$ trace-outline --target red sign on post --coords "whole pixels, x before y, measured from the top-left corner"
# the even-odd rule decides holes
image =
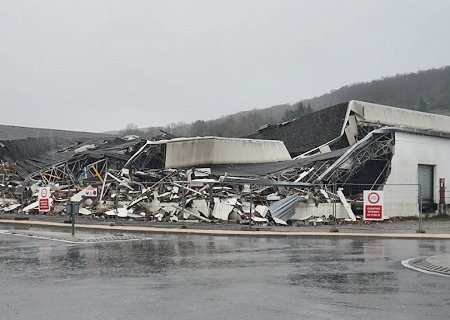
[[[50,211],[50,188],[48,187],[41,187],[39,191],[38,201],[39,207],[39,211],[43,212],[47,212]]]
[[[383,220],[383,191],[363,190],[364,202],[364,220]]]
[[[39,199],[39,211],[48,211],[50,210],[49,203],[49,199]]]

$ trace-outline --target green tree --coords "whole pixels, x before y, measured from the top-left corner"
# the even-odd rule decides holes
[[[190,135],[193,136],[203,136],[207,135],[207,123],[203,120],[197,120],[191,124]]]
[[[423,112],[427,112],[428,110],[428,105],[425,100],[421,97],[420,97],[418,105],[418,110]]]
[[[308,113],[308,108],[311,109],[310,105],[309,104],[306,108],[303,104],[303,102],[299,102],[294,109],[288,110],[286,112],[284,118],[283,116],[283,121],[289,121],[302,116]]]

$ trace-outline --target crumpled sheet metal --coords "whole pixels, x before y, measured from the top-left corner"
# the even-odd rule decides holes
[[[285,222],[289,220],[295,213],[295,208],[298,202],[306,202],[307,199],[305,197],[301,197],[297,195],[292,195],[273,203],[269,207],[269,209],[273,218],[279,219]]]

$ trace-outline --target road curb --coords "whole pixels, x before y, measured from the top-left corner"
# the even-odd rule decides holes
[[[258,231],[236,230],[201,229],[191,228],[169,228],[141,226],[116,226],[104,225],[78,224],[75,229],[82,230],[88,230],[119,231],[149,233],[170,234],[210,235],[208,236],[239,236],[262,237],[317,237],[340,238],[376,238],[399,239],[413,239],[436,240],[450,240],[450,234],[428,234],[412,233],[370,233],[326,232],[313,232],[291,231],[272,231],[262,230]],[[53,228],[61,228],[68,229],[72,227],[67,224],[56,222],[32,221],[23,221],[1,219],[0,224],[8,225],[33,226]]]
[[[450,277],[450,275],[448,272],[448,267],[431,263],[427,261],[428,257],[415,257],[417,258],[412,258],[401,261],[401,264],[405,267],[412,270],[424,273],[433,275],[437,275],[446,277]],[[445,268],[446,272],[440,271],[437,270],[444,270]]]

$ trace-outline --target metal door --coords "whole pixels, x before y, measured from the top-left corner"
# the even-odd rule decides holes
[[[424,212],[429,212],[433,211],[434,195],[434,165],[418,165],[418,182],[420,186],[421,195],[422,199],[422,208]]]

